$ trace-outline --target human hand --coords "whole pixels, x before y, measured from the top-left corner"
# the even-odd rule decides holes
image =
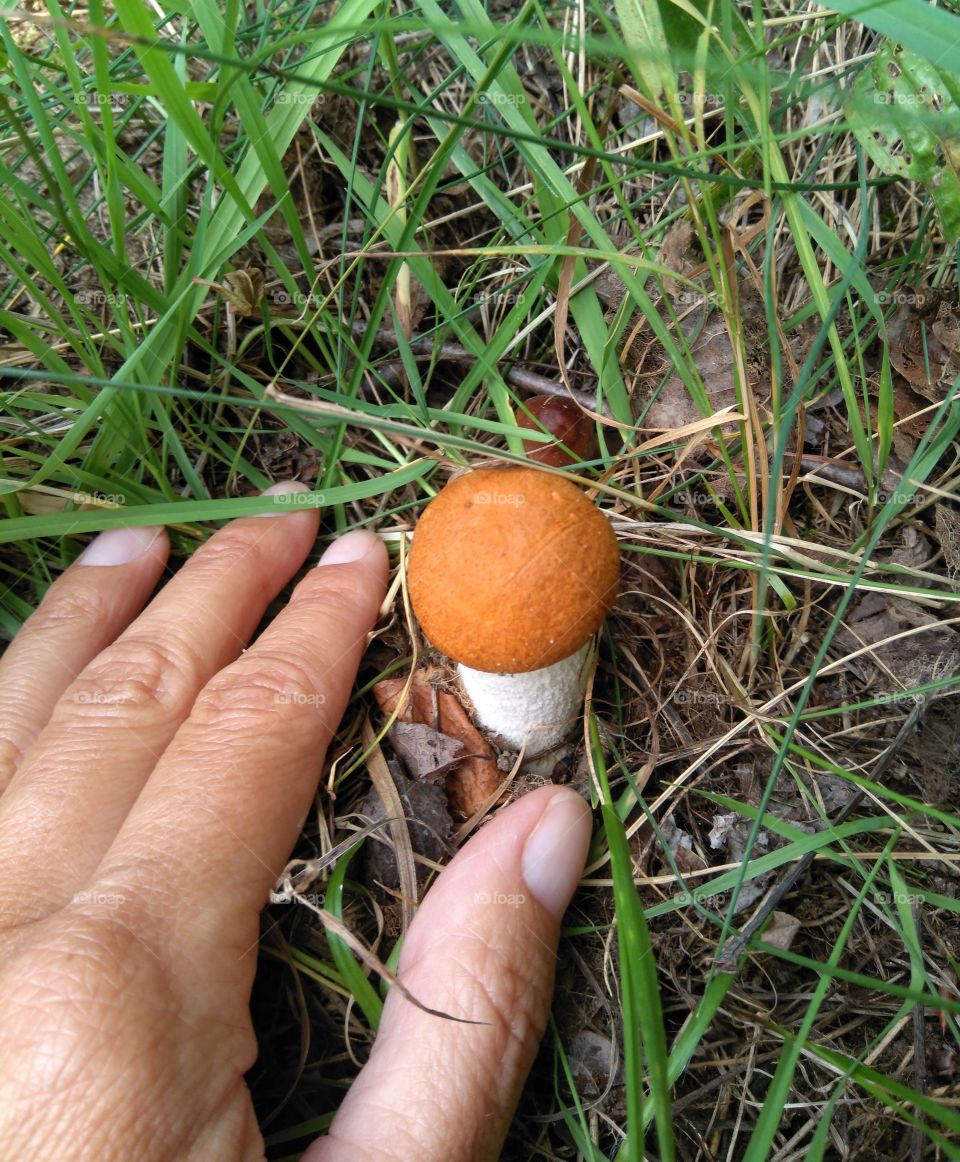
[[[161,530],[124,530],[105,534],[55,583],[0,665],[0,1160],[261,1160],[263,1146],[244,1078],[257,1053],[248,1007],[261,909],[297,837],[385,589],[388,559],[372,534],[350,533],[298,584],[288,606],[243,654],[268,604],[296,572],[317,536],[318,515],[310,508],[286,515],[236,520],[212,537],[140,613],[163,570],[169,546]],[[517,801],[468,843],[430,890],[406,938],[399,971],[404,984],[422,1003],[481,1024],[461,1024],[432,1017],[391,990],[374,1050],[326,1137],[307,1153],[310,1160],[495,1158],[546,1022],[560,918],[581,871],[589,835],[589,811],[573,792],[550,786]]]

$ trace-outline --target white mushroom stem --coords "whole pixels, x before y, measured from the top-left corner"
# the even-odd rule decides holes
[[[592,638],[575,653],[547,667],[523,673],[490,673],[458,665],[458,672],[462,685],[472,704],[479,724],[491,733],[499,736],[511,747],[518,751],[524,747],[528,758],[552,749],[566,739],[582,709],[595,646]]]

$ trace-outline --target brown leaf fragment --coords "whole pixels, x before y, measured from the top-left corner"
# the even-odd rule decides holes
[[[891,563],[908,568],[918,569],[925,565],[931,558],[932,552],[929,540],[912,525],[904,525],[900,531],[901,539],[901,545],[892,551],[889,559]]]
[[[457,698],[441,685],[450,681],[447,672],[436,667],[420,669],[414,673],[404,704],[400,704],[408,684],[408,679],[387,679],[375,685],[374,694],[383,713],[389,715],[399,708],[398,719],[403,722],[425,724],[463,746],[462,756],[452,765],[444,780],[451,809],[457,816],[466,819],[482,808],[496,793],[504,779],[494,748],[478,731]]]
[[[956,592],[960,592],[960,515],[954,507],[939,502],[935,507],[935,526],[951,586]]]
[[[936,292],[929,292],[929,297],[921,294],[905,294],[901,303],[888,325],[889,347],[891,364],[915,392],[931,402],[941,402],[960,371],[960,320],[956,303],[945,299],[939,301]]]
[[[714,826],[709,837],[712,848],[725,847],[729,862],[734,864],[762,856],[771,849],[771,833],[765,829],[760,831],[753,847],[748,850],[748,841],[752,826],[751,822],[734,814],[714,815]],[[746,880],[741,884],[734,909],[734,915],[741,913],[763,896],[775,873],[771,871]]]
[[[900,457],[909,460],[915,450],[917,440],[923,436],[929,426],[930,412],[924,413],[924,409],[929,407],[927,401],[912,389],[902,379],[894,383],[893,402],[894,412],[899,425],[894,435],[900,438],[895,440],[896,451]]]
[[[834,643],[838,650],[852,653],[866,646],[872,647],[850,663],[862,674],[874,667],[877,689],[890,693],[900,693],[955,672],[960,664],[960,635],[916,603],[904,598],[885,597],[881,608],[877,609],[881,594],[868,594],[851,609],[845,625],[835,636]],[[906,630],[920,631],[899,637]]]
[[[611,1084],[619,1080],[621,1075],[618,1049],[614,1040],[591,1029],[582,1029],[574,1035],[567,1049],[569,1065],[577,1092],[582,1098],[595,1099],[607,1092]]]
[[[673,816],[669,816],[661,823],[661,832],[672,855],[673,860],[681,874],[688,874],[705,869],[707,864],[703,857],[693,849],[693,840],[689,833],[676,825]]]
[[[388,736],[398,757],[402,760],[410,776],[416,780],[433,783],[442,779],[462,755],[463,742],[450,737],[426,724],[397,721],[389,730]]]
[[[665,232],[660,249],[660,262],[664,267],[683,276],[690,276],[702,263],[701,255],[694,253],[694,233],[692,225],[686,218],[680,218]],[[664,289],[672,296],[679,288],[679,284],[673,279],[664,278]]]
[[[764,943],[781,950],[788,950],[801,926],[800,920],[788,913],[777,911],[773,911],[769,922],[762,932],[762,938]]]
[[[726,845],[730,833],[737,821],[737,815],[731,812],[714,815],[713,826],[708,836],[711,846],[715,850],[723,849]]]

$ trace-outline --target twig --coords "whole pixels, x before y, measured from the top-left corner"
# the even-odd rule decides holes
[[[535,372],[517,367],[510,367],[502,373],[508,383],[537,394],[567,399],[572,398],[583,407],[592,411],[599,411],[605,418],[612,418],[607,404],[597,407],[596,393],[590,393],[572,387],[568,389],[564,384]],[[415,355],[458,362],[473,362],[475,357],[458,344],[446,342],[437,342],[436,337],[413,334],[408,341],[410,349]],[[397,342],[396,332],[385,327],[376,333],[376,343],[383,346],[395,346]],[[355,322],[351,329],[355,335],[365,334],[368,328],[364,322]]]

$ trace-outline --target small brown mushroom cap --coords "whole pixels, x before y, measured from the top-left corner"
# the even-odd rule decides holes
[[[480,469],[451,481],[423,511],[415,531],[409,565],[409,590],[413,608],[427,637],[442,653],[471,668],[488,672],[521,673],[546,667],[576,652],[599,627],[615,601],[620,571],[618,543],[609,522],[581,490],[561,477],[529,468]]]

